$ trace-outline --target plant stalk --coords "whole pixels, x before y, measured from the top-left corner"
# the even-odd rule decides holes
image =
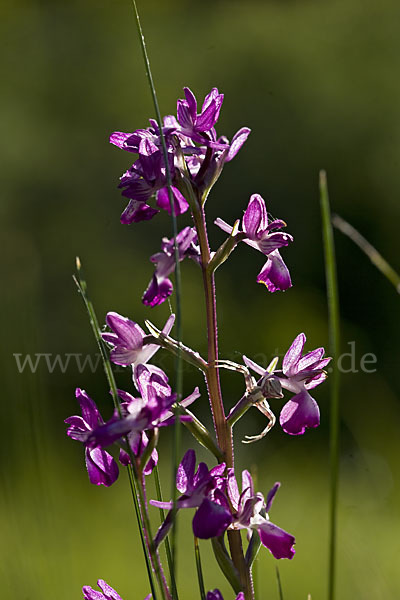
[[[219,371],[217,367],[218,355],[218,334],[216,304],[215,281],[214,274],[208,267],[210,260],[210,250],[207,232],[204,209],[199,202],[193,213],[193,217],[198,237],[201,255],[201,262],[206,311],[208,346],[208,365],[206,373],[206,378],[212,414],[218,443],[228,468],[234,468],[234,458],[232,428],[226,420],[220,384]],[[239,574],[241,586],[246,600],[254,600],[254,592],[252,582],[251,571],[246,563],[243,551],[240,531],[231,530],[227,532],[232,560]]]

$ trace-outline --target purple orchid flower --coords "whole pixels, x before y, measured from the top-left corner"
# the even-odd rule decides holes
[[[143,296],[142,301],[145,305],[153,307],[162,303],[170,296],[173,290],[173,285],[168,276],[175,270],[175,265],[174,238],[162,238],[161,251],[153,255],[150,259],[156,266],[154,274]],[[198,260],[200,255],[200,251],[197,245],[197,234],[194,228],[186,227],[177,235],[177,240],[179,259],[181,261],[188,257]]]
[[[193,92],[185,86],[184,90],[185,96],[185,100],[178,100],[177,105],[177,119],[181,127],[181,133],[190,138],[197,143],[209,145],[210,141],[206,133],[212,131],[219,117],[220,112],[224,96],[218,92],[218,88],[213,88],[209,94],[205,98],[202,108],[201,113],[197,115],[197,102]]]
[[[223,462],[209,471],[207,465],[201,461],[195,473],[196,456],[194,450],[189,449],[185,454],[177,470],[176,484],[177,488],[182,495],[176,500],[176,509],[191,508],[198,508],[192,523],[194,535],[202,539],[207,539],[221,535],[225,531],[232,521],[232,516],[227,502],[223,505],[214,494],[219,491],[225,486],[225,480],[223,476],[226,466]],[[172,525],[173,519],[173,502],[163,502],[150,500],[150,505],[169,510],[166,519],[157,532],[154,542],[157,547],[167,534]]]
[[[152,219],[159,211],[146,203],[155,193],[157,197],[157,206],[171,214],[171,208],[169,198],[165,166],[162,150],[161,137],[157,122],[151,119],[149,129],[139,129],[132,133],[114,132],[110,137],[110,142],[119,148],[130,152],[139,154],[139,158],[135,162],[121,177],[119,188],[123,189],[122,195],[129,198],[129,203],[121,216],[121,223],[126,224]],[[166,116],[164,120],[164,126],[162,132],[165,138],[167,148],[169,167],[172,179],[171,189],[173,197],[175,214],[179,215],[184,213],[188,208],[188,203],[175,184],[175,146],[172,140],[172,136],[180,126],[173,116]]]
[[[132,449],[142,432],[173,424],[175,419],[172,407],[176,400],[176,395],[171,393],[166,374],[160,369],[154,366],[138,365],[136,369],[136,381],[141,394],[141,398],[135,398],[126,392],[118,392],[127,400],[121,408],[121,418],[116,410],[113,416],[107,423],[96,428],[87,435],[84,441],[90,448],[99,447],[103,448],[113,443],[122,437],[128,436]],[[197,386],[190,395],[181,401],[182,406],[187,407],[201,395]],[[190,416],[180,415],[180,421],[190,420]]]
[[[284,431],[291,435],[299,435],[304,434],[306,428],[316,428],[320,422],[320,413],[318,405],[308,391],[319,385],[326,379],[327,375],[324,369],[331,361],[330,357],[323,358],[324,354],[324,348],[318,348],[302,356],[303,349],[306,341],[305,333],[301,333],[294,340],[284,357],[282,371],[275,371],[282,388],[295,394],[283,407],[280,414],[280,423]],[[260,375],[264,376],[270,374],[264,368],[243,356],[246,365]]]
[[[320,420],[320,414],[318,404],[307,391],[319,385],[327,378],[324,369],[331,361],[330,357],[323,358],[324,348],[318,348],[302,356],[303,350],[306,340],[305,334],[301,333],[295,339],[283,359],[283,375],[280,379],[282,387],[295,394],[284,406],[280,415],[280,423],[284,431],[292,435],[304,434],[306,428],[318,427]]]
[[[155,193],[157,197],[156,205],[171,214],[166,174],[162,155],[160,151],[154,151],[154,147],[146,139],[147,154],[141,154],[132,166],[122,176],[118,187],[123,189],[122,195],[131,200],[121,216],[121,223],[126,224],[151,219],[158,211],[146,203]],[[175,214],[179,215],[184,213],[188,208],[188,203],[177,187],[172,184],[171,189],[173,197]],[[174,175],[174,155],[169,153],[168,157],[170,174]]]
[[[161,150],[162,145],[159,127],[157,122],[153,119],[149,119],[150,125],[147,129],[138,129],[132,133],[116,132],[110,135],[109,142],[121,149],[133,153],[141,154],[145,155],[148,151],[147,142],[151,144],[155,152]],[[180,127],[174,116],[169,116],[164,117],[164,126],[162,129],[162,133],[166,139],[167,149],[171,151],[172,145],[171,137],[176,131]]]
[[[145,451],[149,443],[149,438],[145,431],[138,431],[134,430],[129,432],[126,436],[130,449],[134,456],[140,458]],[[121,406],[121,413],[122,417],[128,416],[132,411],[129,407],[130,405],[134,406],[137,402],[142,405],[142,398],[137,399],[127,392],[122,390],[118,390],[118,394],[122,401]],[[158,463],[158,453],[156,448],[154,448],[146,464],[142,466],[142,471],[145,476],[151,474],[154,468]],[[120,463],[126,466],[131,462],[129,453],[121,447],[119,457]]]
[[[220,591],[217,589],[213,589],[215,590],[207,592],[206,600],[224,600],[222,595]],[[237,596],[235,600],[245,600],[245,598],[243,592],[240,592]]]
[[[261,542],[273,555],[277,559],[285,558],[292,559],[295,553],[293,546],[295,542],[295,538],[284,530],[269,521],[268,513],[273,501],[275,495],[280,486],[280,483],[276,483],[268,494],[266,502],[261,493],[255,493],[252,477],[247,470],[242,472],[242,491],[240,495],[233,469],[228,469],[228,494],[236,513],[234,520],[230,527],[233,529],[247,529],[249,535],[251,535],[253,530],[257,531],[260,537]]]
[[[292,284],[289,272],[279,252],[278,248],[288,245],[293,239],[290,234],[274,231],[286,226],[285,222],[281,220],[274,220],[268,223],[268,216],[264,200],[260,195],[255,194],[251,196],[249,203],[242,220],[242,226],[243,230],[237,232],[246,234],[245,240],[242,238],[245,243],[258,250],[268,257],[267,261],[257,276],[257,282],[265,285],[270,292],[274,292],[279,290],[283,291],[289,288]],[[217,218],[214,223],[224,231],[231,234],[234,228],[221,219]]]
[[[84,442],[93,430],[104,423],[104,422],[95,403],[87,394],[84,390],[76,388],[76,397],[80,405],[82,413],[82,417],[78,416],[71,416],[64,421],[70,426],[67,431],[67,435],[73,439],[79,441]],[[119,472],[117,464],[111,455],[101,448],[91,448],[85,447],[85,461],[90,481],[93,485],[103,485],[107,487],[111,486],[117,479]]]
[[[115,312],[108,312],[106,318],[106,322],[112,333],[107,332],[102,334],[103,340],[114,346],[110,354],[110,358],[115,364],[134,367],[139,364],[146,364],[154,355],[160,346],[153,344],[149,344],[143,345],[146,334],[138,324]],[[162,333],[168,335],[172,328],[176,317],[173,313],[168,319],[164,326]]]
[[[90,586],[84,586],[82,589],[84,600],[123,600],[118,593],[102,579],[97,580],[97,584],[101,590],[101,592],[96,591]],[[148,600],[151,596],[147,596]]]

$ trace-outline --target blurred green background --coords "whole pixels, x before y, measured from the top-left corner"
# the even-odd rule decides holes
[[[140,600],[149,592],[125,472],[110,490],[89,485],[81,446],[67,439],[63,419],[77,412],[74,390],[79,385],[98,401],[106,419],[112,411],[103,369],[79,371],[74,358],[64,372],[56,366],[51,374],[42,358],[35,373],[19,373],[14,354],[96,354],[96,349],[84,309],[71,278],[77,253],[81,258],[101,322],[108,310],[115,310],[141,323],[146,317],[161,325],[169,312],[167,304],[149,312],[139,301],[154,269],[147,258],[159,248],[159,238],[172,232],[166,212],[150,222],[128,227],[118,222],[125,204],[116,188],[120,174],[130,165],[130,156],[107,144],[113,130],[131,131],[144,126],[153,114],[129,1],[4,1],[0,9],[2,150],[1,163],[1,266],[2,364],[1,597],[7,600],[80,599],[80,587],[104,577],[127,600]],[[285,219],[296,243],[283,252],[295,286],[286,293],[269,294],[254,281],[264,259],[243,244],[217,274],[221,356],[238,361],[242,352],[261,362],[284,352],[300,330],[308,335],[308,350],[327,343],[327,317],[318,195],[318,170],[327,169],[332,208],[353,224],[399,269],[400,157],[399,3],[395,0],[333,0],[327,3],[313,0],[166,2],[150,0],[139,4],[163,114],[173,113],[184,85],[189,85],[200,99],[215,85],[226,95],[217,132],[230,136],[242,125],[253,128],[249,140],[213,190],[208,206],[209,232],[214,249],[225,237],[211,222],[219,215],[229,222],[240,216],[252,192],[262,193],[273,216]],[[399,372],[400,299],[391,286],[348,239],[336,234],[344,353],[354,345],[356,373],[343,374],[341,396],[342,438],[339,517],[338,598],[398,599],[400,595],[399,554]],[[329,464],[328,456],[329,382],[314,392],[321,408],[321,427],[295,439],[284,434],[277,425],[264,441],[243,448],[240,438],[263,429],[265,422],[257,411],[250,411],[237,427],[236,458],[238,469],[258,464],[259,489],[265,493],[277,479],[283,483],[271,513],[271,520],[296,535],[296,557],[279,563],[285,599],[326,598]],[[182,264],[184,342],[204,353],[206,349],[199,271],[190,262]],[[180,520],[179,580],[183,600],[195,598],[195,566],[189,533],[191,514]],[[278,599],[274,560],[267,551],[261,551],[258,566],[259,598]],[[213,562],[208,541],[201,544],[207,588],[221,587],[227,600],[233,596]],[[244,392],[240,376],[224,372],[222,378],[226,404],[230,407]],[[186,369],[185,390],[201,385],[203,394],[194,411],[209,423],[204,383],[197,371]],[[166,433],[161,439],[160,450],[165,496],[170,495],[169,462],[172,442]],[[361,372],[359,363],[366,352],[377,358],[375,373]],[[120,387],[130,389],[129,375],[122,370],[117,375]],[[159,352],[157,363],[166,367],[172,362]],[[182,451],[192,443],[185,431]],[[351,368],[349,356],[342,365]]]

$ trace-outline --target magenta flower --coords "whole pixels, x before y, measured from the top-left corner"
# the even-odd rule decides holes
[[[185,96],[185,100],[178,100],[177,105],[177,119],[181,127],[180,132],[185,136],[191,138],[194,142],[202,144],[209,142],[209,138],[205,134],[214,128],[219,116],[224,96],[218,92],[218,88],[213,88],[209,94],[205,98],[202,108],[201,113],[197,114],[197,102],[193,92],[185,86],[184,90]]]
[[[168,276],[175,270],[175,263],[174,238],[162,238],[161,251],[151,256],[150,260],[156,265],[154,274],[143,296],[142,301],[145,305],[153,307],[162,303],[172,294],[173,289],[173,285]],[[178,233],[177,238],[179,261],[183,260],[187,257],[197,260],[200,255],[200,251],[197,245],[197,234],[194,228],[186,227]]]
[[[182,495],[177,500],[176,505],[177,509],[190,508],[198,508],[192,523],[193,531],[195,536],[202,539],[207,539],[221,535],[232,521],[232,516],[226,501],[223,506],[214,495],[224,485],[225,479],[223,475],[225,468],[225,464],[221,463],[209,471],[207,465],[201,461],[195,473],[196,456],[194,450],[189,449],[185,454],[178,468],[176,480],[176,487]],[[172,516],[173,502],[161,502],[150,499],[150,505],[169,510],[166,519],[159,529],[154,540],[157,547],[165,537],[172,525]]]
[[[303,349],[306,339],[305,333],[301,333],[295,339],[283,359],[283,375],[280,379],[282,387],[295,394],[284,406],[280,415],[280,423],[285,432],[294,435],[304,434],[306,428],[318,427],[320,420],[319,407],[308,391],[322,383],[327,378],[324,369],[330,361],[331,357],[323,358],[324,348],[318,348],[302,356]]]
[[[130,200],[121,217],[121,223],[126,224],[151,219],[158,211],[146,203],[156,193],[156,205],[171,214],[171,209],[168,192],[166,173],[162,155],[160,151],[151,152],[152,148],[147,142],[148,154],[141,154],[132,166],[122,176],[118,187],[123,189],[122,195]],[[177,187],[172,184],[171,188],[174,201],[174,208],[176,216],[182,214],[188,209],[188,203]],[[174,155],[169,154],[170,173],[174,174]]]
[[[280,423],[284,431],[291,435],[297,435],[304,434],[306,428],[316,428],[320,422],[320,412],[317,404],[313,397],[307,391],[317,386],[325,380],[327,375],[324,369],[331,361],[330,357],[323,358],[324,348],[318,348],[302,356],[303,349],[306,339],[305,333],[301,333],[295,339],[284,357],[282,371],[275,371],[282,388],[295,394],[283,407],[280,414]],[[265,369],[244,356],[244,361],[247,366],[263,377],[269,374]]]
[[[122,419],[116,410],[113,417],[106,423],[91,431],[84,441],[90,448],[99,447],[103,448],[115,442],[124,436],[128,436],[132,450],[137,442],[138,437],[145,431],[173,424],[175,419],[172,407],[176,400],[176,395],[171,393],[166,374],[160,369],[152,366],[138,365],[135,370],[136,380],[141,396],[140,398],[135,398],[126,392],[119,391],[119,395],[127,400],[121,407]],[[200,396],[199,390],[196,386],[191,395],[181,401],[182,406],[187,407]],[[181,415],[182,422],[191,418],[185,415]]]
[[[118,593],[102,579],[97,580],[97,584],[101,590],[101,592],[96,591],[90,586],[84,586],[82,589],[84,600],[123,600]]]
[[[286,226],[285,222],[281,220],[274,220],[268,223],[268,216],[264,200],[260,195],[256,194],[251,196],[249,203],[242,220],[242,230],[237,233],[243,233],[247,236],[242,240],[247,244],[258,250],[268,257],[267,261],[264,265],[257,277],[257,282],[264,284],[270,292],[274,292],[278,290],[285,290],[292,286],[289,272],[279,252],[278,248],[288,245],[293,239],[291,235],[276,230]],[[234,228],[221,219],[217,218],[214,223],[227,233],[231,234]]]
[[[134,367],[139,364],[145,364],[152,358],[159,348],[157,344],[149,344],[143,345],[143,341],[146,336],[146,334],[138,324],[122,316],[115,312],[108,312],[106,318],[106,322],[112,333],[108,332],[102,333],[103,340],[114,346],[110,354],[110,358],[115,364]],[[168,319],[162,331],[163,334],[168,335],[172,328],[176,317],[173,313]]]
[[[275,495],[280,486],[280,483],[276,483],[268,494],[266,503],[261,493],[254,493],[253,481],[250,473],[246,470],[242,472],[242,491],[240,495],[233,469],[228,469],[228,494],[235,511],[234,520],[230,528],[235,529],[247,529],[249,535],[251,535],[253,530],[258,531],[261,542],[273,555],[277,559],[285,558],[292,559],[295,553],[293,546],[295,542],[295,538],[284,530],[269,521],[268,513],[273,501]]]
[[[95,403],[87,394],[84,390],[76,388],[76,397],[80,405],[82,413],[82,417],[78,416],[71,416],[64,421],[69,425],[67,435],[73,439],[85,443],[91,432],[104,423],[102,418]],[[118,477],[119,472],[117,464],[111,455],[101,448],[89,448],[85,445],[85,460],[90,482],[95,485],[103,485],[108,487],[114,483]]]

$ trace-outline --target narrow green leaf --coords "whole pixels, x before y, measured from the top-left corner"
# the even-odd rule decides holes
[[[87,292],[87,284],[83,276],[82,265],[79,257],[76,258],[77,276],[72,276],[82,297],[88,313],[91,326],[102,357],[103,364],[108,383],[111,391],[114,404],[117,409],[121,417],[121,412],[116,383],[106,347],[101,336],[101,332],[93,304],[89,298]],[[153,577],[153,572],[146,546],[146,542],[144,536],[144,524],[139,506],[137,485],[133,468],[133,457],[131,457],[132,464],[128,466],[128,472],[131,491],[143,550],[150,587],[154,600],[157,599]],[[128,449],[129,445],[127,441]]]
[[[335,251],[331,219],[331,213],[329,201],[326,172],[320,171],[320,200],[325,261],[325,268],[329,317],[330,353],[333,358],[333,370],[330,383],[330,397],[331,401],[330,422],[330,494],[329,559],[328,594],[329,600],[334,600],[335,596],[336,572],[337,517],[339,458],[339,379],[340,375],[337,366],[337,361],[340,351],[340,321],[337,276],[336,268]]]
[[[203,576],[201,561],[199,545],[198,538],[194,535],[194,544],[196,563],[197,573],[201,600],[206,600],[206,595]]]
[[[160,132],[163,156],[166,174],[167,186],[170,205],[173,234],[174,239],[175,273],[176,309],[176,325],[178,344],[180,344],[182,337],[181,298],[181,278],[178,246],[176,242],[178,231],[174,200],[172,190],[172,182],[168,159],[168,155],[167,148],[163,131],[163,125],[148,55],[144,36],[137,7],[135,0],[132,0],[134,15],[145,67],[146,74]],[[179,459],[180,450],[181,428],[180,420],[177,415],[174,427],[174,439],[172,457],[172,496],[174,504],[174,516],[176,513],[176,507],[177,493],[175,482]],[[182,362],[179,351],[176,363],[176,391],[178,400],[182,398],[183,381]],[[171,535],[172,559],[174,572],[176,573],[176,554],[177,522],[174,518]]]
[[[175,576],[172,563],[172,558],[170,546],[168,536],[165,539],[165,548],[170,576],[172,593],[174,600],[179,600],[176,583]],[[162,502],[163,500],[160,478],[159,479],[158,465],[155,465],[154,470],[153,470],[155,482],[157,497],[158,501]],[[159,507],[160,519],[162,525],[165,519],[165,514],[163,509]]]

